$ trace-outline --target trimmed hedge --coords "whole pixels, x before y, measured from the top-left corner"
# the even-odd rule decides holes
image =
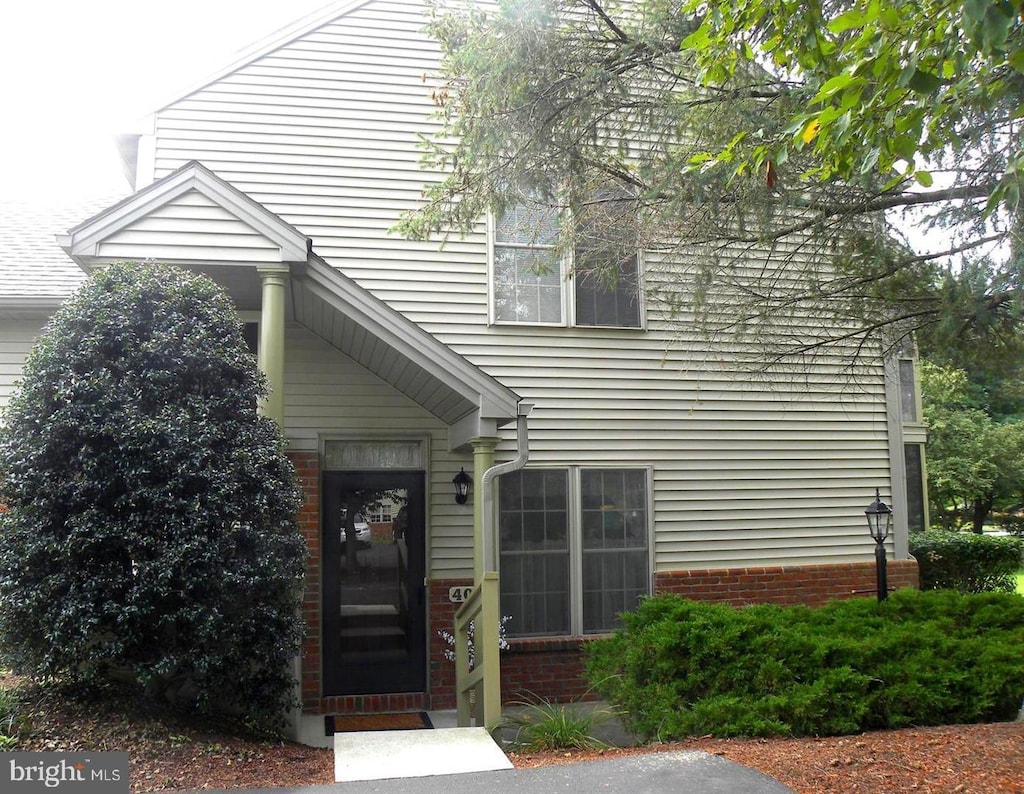
[[[643,739],[672,739],[690,736],[839,735],[879,729],[1013,719],[1024,694],[1024,598],[1011,594],[964,595],[950,591],[901,590],[882,603],[870,598],[835,602],[818,609],[759,605],[742,608],[692,601],[668,594],[644,600],[634,613],[622,615],[624,629],[590,645],[586,674],[595,690],[621,710],[629,727]]]
[[[919,563],[920,585],[922,589],[948,589],[968,593],[993,592],[1015,592],[1015,573],[1021,567],[1024,550],[1024,540],[1017,537],[997,537],[940,530],[910,534],[909,550]]]

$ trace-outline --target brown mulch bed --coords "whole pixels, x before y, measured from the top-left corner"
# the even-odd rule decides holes
[[[790,739],[693,739],[683,742],[584,753],[577,751],[510,755],[517,768],[671,750],[704,750],[757,769],[802,793],[829,792],[853,794],[903,792],[961,792],[965,794],[1018,793],[1024,791],[1024,722],[897,730],[842,737]],[[333,752],[289,743],[242,737],[225,726],[206,725],[198,728],[194,719],[158,713],[125,703],[75,701],[50,691],[23,685],[19,750],[116,750],[130,752],[132,792],[322,785],[333,781]],[[12,680],[0,678],[0,684],[10,685]]]
[[[602,756],[609,757],[655,750],[703,750],[758,770],[803,794],[830,792],[837,794],[888,794],[895,792],[986,794],[1024,792],[1024,722],[1014,722],[881,731],[841,737],[785,739],[695,739],[652,747],[605,751]],[[512,756],[517,768],[551,762],[549,756]],[[578,760],[582,755],[561,753],[558,762]]]

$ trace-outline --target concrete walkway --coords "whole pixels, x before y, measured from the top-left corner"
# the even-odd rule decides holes
[[[527,769],[515,769],[484,728],[457,728],[455,711],[429,712],[435,730],[335,734],[335,770],[338,783],[294,788],[248,789],[243,794],[525,794],[558,792],[616,794],[793,794],[791,789],[757,771],[715,755],[699,751],[656,752]],[[629,746],[635,741],[618,720],[612,719],[595,728],[593,736],[612,746]],[[576,709],[603,709],[603,703],[573,704]],[[515,735],[507,731],[501,740],[510,741]],[[211,794],[207,791],[184,794]]]
[[[355,732],[335,734],[335,781],[339,782],[437,776],[513,769],[513,764],[484,727],[450,727],[432,730]]]

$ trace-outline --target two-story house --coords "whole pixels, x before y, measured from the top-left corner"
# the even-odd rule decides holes
[[[853,390],[823,364],[771,382],[754,381],[727,345],[710,351],[699,333],[688,335],[644,289],[647,256],[638,250],[614,286],[525,267],[545,236],[521,233],[523,216],[482,219],[476,233],[447,243],[409,241],[391,231],[403,212],[417,207],[425,179],[416,136],[435,130],[430,76],[441,56],[424,32],[425,12],[414,0],[346,0],[302,20],[152,115],[146,128],[119,141],[135,188],[124,200],[57,220],[7,223],[0,277],[0,403],[6,399],[35,336],[48,315],[91,269],[115,261],[157,261],[207,273],[227,289],[253,332],[253,346],[274,390],[266,411],[281,422],[307,498],[299,519],[311,552],[304,609],[308,630],[300,665],[306,739],[323,730],[323,714],[447,707],[454,701],[454,672],[441,631],[450,629],[454,608],[479,569],[497,569],[510,649],[502,655],[502,688],[507,699],[527,690],[549,699],[582,696],[581,647],[644,595],[668,591],[727,602],[814,603],[874,590],[874,549],[863,516],[877,489],[896,510],[888,574],[893,585],[915,585],[918,571],[907,550],[908,524],[923,520],[919,416],[911,359],[867,362]],[[384,493],[391,526],[360,541],[343,528],[352,493]],[[482,522],[484,472],[520,454],[516,420],[530,404],[526,467],[497,478],[493,522]],[[472,478],[467,500],[457,501],[452,481],[463,471]]]

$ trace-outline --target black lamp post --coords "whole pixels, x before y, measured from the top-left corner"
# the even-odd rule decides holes
[[[455,491],[455,500],[457,504],[466,504],[472,482],[472,478],[464,470],[464,468],[460,468],[460,472],[452,479]]]
[[[877,596],[879,601],[885,600],[888,594],[885,543],[891,529],[893,512],[891,508],[880,499],[879,491],[877,487],[874,501],[866,508],[865,513],[871,536],[876,543],[876,560]]]

